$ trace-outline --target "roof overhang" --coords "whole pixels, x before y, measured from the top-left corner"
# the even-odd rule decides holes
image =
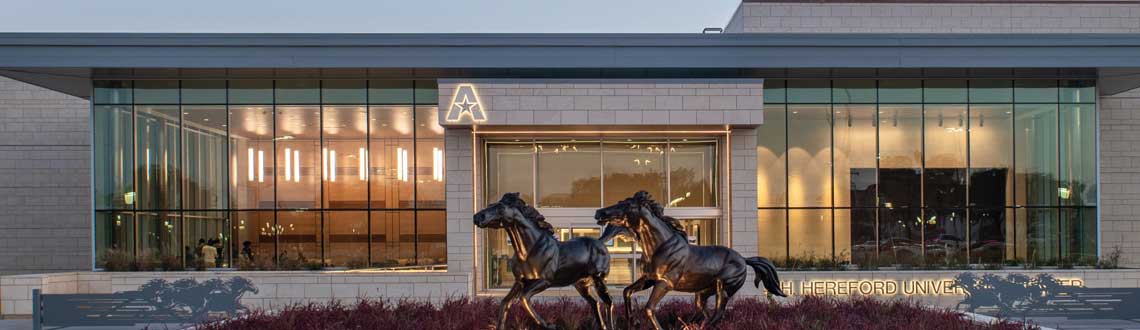
[[[1102,90],[1128,90],[1140,84],[1134,73],[1140,66],[1140,34],[458,34],[156,34],[116,33],[5,33],[0,35],[0,74],[83,97],[93,70],[124,68],[173,69],[405,68],[450,69],[508,68],[525,69],[615,69],[630,68],[655,69],[874,68],[1082,68],[1115,72],[1116,80],[1102,82]],[[1125,84],[1115,88],[1103,84]]]

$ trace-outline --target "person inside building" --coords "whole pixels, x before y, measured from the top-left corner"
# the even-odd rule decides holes
[[[216,244],[216,240],[212,239],[203,245],[200,252],[203,264],[205,268],[215,268],[217,265],[216,260],[217,262],[218,250],[214,245]]]

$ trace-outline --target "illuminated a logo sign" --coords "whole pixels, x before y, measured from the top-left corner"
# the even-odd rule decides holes
[[[461,84],[457,86],[445,119],[449,122],[460,121],[465,115],[470,116],[472,121],[479,122],[486,121],[487,119],[482,102],[480,101],[473,85],[469,84]]]

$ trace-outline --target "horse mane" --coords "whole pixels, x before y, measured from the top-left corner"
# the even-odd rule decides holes
[[[546,221],[544,216],[533,207],[529,205],[516,194],[506,194],[501,200],[504,204],[515,208],[520,211],[525,218],[535,224],[539,229],[545,231],[547,234],[554,235],[554,228],[550,223]]]
[[[682,234],[686,234],[680,221],[672,217],[664,215],[664,207],[652,199],[648,193],[644,192],[635,193],[635,199],[640,200],[641,203],[648,206],[651,214],[665,222],[668,225],[676,232]]]

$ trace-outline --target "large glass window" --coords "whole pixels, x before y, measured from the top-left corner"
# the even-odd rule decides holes
[[[640,190],[645,190],[653,196],[665,196],[666,179],[665,168],[665,153],[666,143],[659,142],[627,139],[615,141],[607,141],[602,144],[606,159],[602,165],[603,171],[604,193],[603,200],[607,203],[613,203],[627,198]],[[671,159],[675,161],[684,162],[684,156],[680,157],[673,153]],[[677,173],[682,176],[691,176],[695,174]],[[699,180],[702,178],[691,178]]]
[[[848,262],[867,268],[897,265],[959,266],[971,263],[1033,262],[1039,265],[1089,261],[1096,255],[1096,136],[1095,89],[1091,81],[1032,79],[991,79],[885,80],[766,80],[765,123],[758,130],[758,205],[760,250],[791,267],[809,258]]]
[[[526,140],[512,139],[492,141],[485,144],[486,180],[485,200],[496,201],[505,193],[517,192],[526,200],[537,192],[539,207],[559,208],[566,207],[582,207],[595,208],[614,203],[626,198],[641,190],[647,191],[658,200],[664,202],[667,195],[671,207],[716,207],[717,154],[718,144],[715,139],[691,139],[687,138],[659,139],[609,138],[602,141],[562,140]]]
[[[331,267],[432,266],[446,265],[443,128],[437,124],[435,82],[415,80],[248,80],[190,80],[98,81],[94,83],[96,249],[98,267],[113,270],[235,268],[255,270]]]
[[[566,141],[544,141],[536,143],[538,160],[536,179],[537,183],[538,207],[602,207],[601,174],[602,161],[600,143],[595,141],[564,140]]]
[[[517,193],[530,204],[537,195],[537,208],[555,228],[555,236],[564,241],[579,237],[597,237],[601,230],[592,217],[596,208],[628,198],[638,191],[644,190],[681,220],[691,243],[701,245],[718,244],[720,213],[717,193],[719,141],[716,137],[630,137],[614,136],[601,139],[551,139],[489,138],[484,145],[484,199],[490,203],[498,200],[504,193]],[[515,253],[504,230],[482,230],[480,242],[483,268],[482,281],[490,288],[506,288],[513,284],[509,268]],[[607,243],[611,258],[610,284],[629,284],[640,274],[639,251],[633,239],[619,237]],[[445,253],[445,244],[432,239],[443,234],[445,219],[440,212],[420,211],[417,232],[419,251],[438,251],[436,255],[420,253],[420,258],[437,258]],[[777,244],[782,250],[786,243],[782,240]]]

